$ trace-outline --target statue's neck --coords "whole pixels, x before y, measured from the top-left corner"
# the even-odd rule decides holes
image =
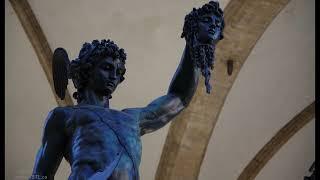
[[[81,91],[81,95],[82,97],[80,102],[79,105],[92,105],[107,108],[109,108],[109,98],[105,96],[100,95],[94,92],[93,90],[89,89],[85,89]]]

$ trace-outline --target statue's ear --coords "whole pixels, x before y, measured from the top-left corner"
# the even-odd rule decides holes
[[[68,57],[68,55],[65,49],[61,48],[56,48],[58,49],[55,49],[52,60],[52,67],[53,79],[55,91],[59,98],[63,100],[65,96],[65,92],[67,88],[68,82],[68,73],[70,65],[70,61]]]

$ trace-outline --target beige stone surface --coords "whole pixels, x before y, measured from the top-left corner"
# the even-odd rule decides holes
[[[224,10],[226,25],[224,31],[224,39],[218,45],[216,49],[216,59],[212,82],[214,88],[212,94],[208,95],[204,91],[203,86],[199,86],[195,96],[187,109],[178,116],[171,126],[168,134],[156,176],[156,180],[165,179],[170,179],[174,180],[181,179],[197,179],[199,175],[201,164],[205,155],[210,138],[226,98],[236,78],[238,73],[258,40],[263,33],[276,16],[287,4],[289,0],[277,1],[267,0],[253,1],[231,0]],[[233,75],[229,76],[226,69],[226,62],[230,59],[234,61]]]
[[[59,106],[73,105],[73,102],[69,93],[68,90],[65,92],[65,96],[63,100],[58,97],[55,92],[53,82],[52,67],[52,63],[53,51],[50,47],[41,27],[38,22],[38,21],[33,12],[27,0],[10,0],[11,5],[15,11],[16,14],[19,19],[20,23],[28,37],[28,38],[31,43],[40,63],[42,68],[46,75],[49,84],[51,88],[57,102]]]
[[[292,0],[282,11],[271,24],[259,40],[241,69],[235,82],[228,95],[209,143],[200,174],[199,179],[204,180],[218,179],[235,180],[260,149],[274,136],[277,131],[287,123],[298,113],[315,100],[315,46],[314,1]],[[277,160],[272,159],[260,173],[257,178],[262,177],[267,180],[269,178],[275,180],[301,180],[314,159],[314,124],[311,123],[298,134],[299,138],[290,140],[280,151],[274,156]],[[292,160],[293,155],[297,155],[299,151],[304,153]]]
[[[310,122],[315,116],[315,102],[306,107],[283,127],[268,141],[268,143],[263,146],[255,156],[248,164],[242,172],[238,178],[238,180],[252,180],[256,178],[256,177],[273,156],[296,134]]]

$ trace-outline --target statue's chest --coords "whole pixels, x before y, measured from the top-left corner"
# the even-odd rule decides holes
[[[125,147],[125,151],[133,156],[133,159],[138,166],[139,166],[141,158],[141,151],[142,147],[141,145],[140,134],[139,125],[138,121],[125,113],[114,111],[110,111],[100,114],[103,123],[109,127],[115,133],[121,144]],[[116,120],[121,118],[121,121]]]
[[[67,128],[73,130],[77,128],[89,128],[93,126],[100,126],[103,124],[112,130],[117,130],[123,133],[132,135],[139,134],[139,124],[137,120],[136,120],[126,113],[120,111],[105,109],[95,108],[97,109],[91,108],[85,108],[81,107],[83,108],[74,108],[74,111],[70,114],[70,118],[67,120],[66,125]]]
[[[114,146],[122,146],[133,158],[136,164],[139,165],[141,157],[141,142],[140,138],[139,125],[137,121],[130,116],[125,113],[113,110],[103,110],[97,109],[91,110],[81,108],[83,109],[76,109],[68,121],[66,125],[69,133],[75,139],[83,139],[88,137],[89,135],[91,138],[94,134],[95,139],[91,141],[103,141],[104,147],[106,148],[117,149],[119,149]],[[91,135],[88,134],[89,131]]]

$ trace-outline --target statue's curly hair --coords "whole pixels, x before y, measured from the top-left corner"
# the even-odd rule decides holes
[[[223,39],[223,31],[225,24],[223,16],[223,12],[221,8],[219,6],[219,2],[214,1],[210,1],[210,2],[197,9],[195,8],[188,14],[185,17],[184,25],[183,27],[183,31],[181,35],[181,38],[186,38],[187,41],[192,39],[193,35],[198,32],[198,23],[200,20],[201,16],[209,14],[213,14],[217,16],[220,20],[221,18],[221,33],[220,40]]]
[[[119,59],[121,63],[125,64],[126,56],[124,49],[120,48],[112,41],[108,39],[108,40],[103,39],[100,43],[99,40],[93,40],[92,43],[84,43],[79,53],[79,57],[71,61],[70,66],[69,72],[68,76],[73,80],[74,85],[78,92],[74,92],[73,97],[79,101],[80,101],[81,97],[80,98],[80,93],[83,88],[87,86],[87,83],[90,77],[90,75],[94,67],[102,58],[107,57],[111,57],[114,59]],[[125,78],[123,73],[120,78],[121,83]]]

